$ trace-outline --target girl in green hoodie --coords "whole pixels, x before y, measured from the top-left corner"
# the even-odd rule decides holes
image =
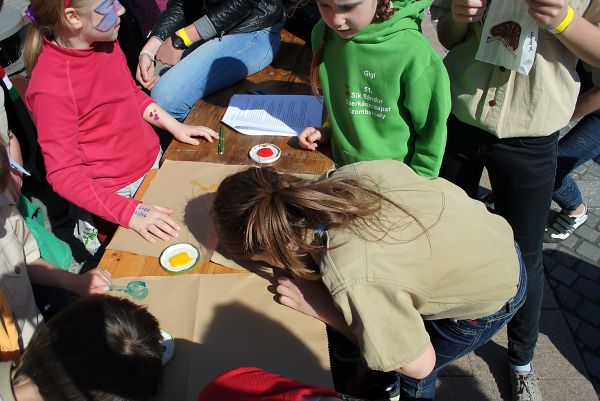
[[[312,36],[314,55],[312,69],[313,92],[318,93],[319,80],[330,119],[321,127],[308,127],[299,134],[299,144],[305,148],[315,150],[319,143],[330,142],[334,159],[337,165],[377,159],[394,159],[404,162],[420,175],[430,177],[438,176],[446,140],[446,120],[450,111],[450,97],[448,76],[439,56],[420,32],[422,13],[430,4],[430,0],[404,0],[393,3],[389,0],[318,0],[318,4],[322,19],[315,27]]]

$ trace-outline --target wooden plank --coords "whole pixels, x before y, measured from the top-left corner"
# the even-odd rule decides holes
[[[283,30],[281,50],[272,65],[230,87],[197,102],[186,120],[188,124],[208,126],[218,132],[221,120],[233,94],[259,90],[269,93],[310,94],[309,77],[311,50],[299,39]],[[188,145],[173,140],[165,154],[165,159],[181,161],[197,161],[213,163],[251,165],[256,164],[248,156],[249,150],[255,145],[262,143],[272,143],[280,147],[282,154],[281,160],[274,163],[274,167],[283,172],[320,173],[334,167],[328,147],[322,147],[313,152],[300,148],[296,138],[275,136],[253,136],[243,135],[225,126],[225,153],[218,156],[216,140],[213,144],[203,141],[197,146]]]

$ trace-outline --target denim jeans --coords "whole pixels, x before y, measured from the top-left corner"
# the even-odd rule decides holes
[[[527,276],[522,258],[516,244],[520,265],[519,281],[516,294],[497,312],[485,317],[474,320],[456,320],[452,319],[432,320],[425,321],[425,326],[436,354],[436,364],[431,374],[422,380],[400,375],[400,399],[413,398],[433,399],[435,395],[437,375],[441,368],[475,350],[491,339],[513,316],[524,303],[526,298]]]
[[[151,91],[151,95],[159,105],[179,121],[183,121],[197,101],[206,96],[229,86],[238,81],[267,67],[279,51],[281,23],[269,28],[252,32],[226,35],[203,42],[184,51],[182,60],[166,71],[160,78]]]
[[[557,169],[554,187],[553,200],[565,210],[570,211],[574,210],[584,202],[578,187],[575,181],[569,174],[584,163],[600,155],[600,109],[583,117],[558,143],[558,148]]]
[[[448,120],[448,139],[440,176],[463,188],[470,197],[477,199],[479,184],[483,168],[487,168],[493,193],[496,213],[505,218],[513,230],[515,240],[519,245],[526,268],[528,286],[526,302],[508,325],[508,354],[509,362],[514,365],[525,365],[532,361],[537,341],[543,293],[543,239],[554,186],[558,133],[539,137],[520,137],[500,139],[479,128],[463,123],[451,114]]]

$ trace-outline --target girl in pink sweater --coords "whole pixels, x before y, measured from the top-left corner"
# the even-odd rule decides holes
[[[26,95],[26,101],[38,130],[38,139],[41,146],[49,183],[58,194],[94,215],[134,230],[151,243],[157,238],[165,240],[178,235],[179,226],[169,216],[173,210],[131,199],[145,174],[152,168],[157,167],[161,153],[158,138],[150,124],[168,131],[179,141],[194,145],[200,142],[193,137],[202,137],[211,142],[219,135],[210,128],[181,124],[163,110],[135,84],[127,67],[124,55],[116,39],[124,7],[116,0],[32,0],[28,14],[33,23],[24,44],[24,58],[31,78]]]

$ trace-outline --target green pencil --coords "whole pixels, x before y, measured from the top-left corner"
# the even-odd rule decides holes
[[[224,154],[224,127],[222,126],[221,125],[219,135],[218,150],[218,154],[220,155]]]

